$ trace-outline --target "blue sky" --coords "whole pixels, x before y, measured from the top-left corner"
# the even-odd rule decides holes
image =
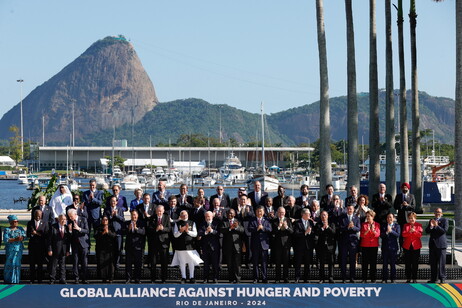
[[[161,102],[192,97],[201,98],[213,104],[226,104],[255,113],[259,112],[262,101],[268,114],[319,101],[319,83],[315,0],[230,0],[226,1],[210,0],[96,0],[65,1],[61,0],[0,0],[0,117],[20,101],[20,87],[16,80],[23,78],[23,96],[52,77],[86,50],[92,43],[109,35],[123,34],[132,42],[144,67],[151,79]],[[417,4],[418,20],[417,24],[419,89],[435,96],[454,97],[455,87],[455,25],[454,0],[437,3],[430,0],[418,0]],[[327,39],[330,97],[346,95],[346,34],[344,0],[324,0]],[[356,52],[357,92],[368,92],[368,62],[369,0],[353,0]],[[377,0],[377,19],[379,66],[379,87],[385,88],[384,1]],[[404,0],[406,15],[405,25],[406,45],[407,86],[410,87],[410,54],[408,10],[410,0]],[[395,88],[399,88],[396,24],[396,12],[393,8],[394,72]]]

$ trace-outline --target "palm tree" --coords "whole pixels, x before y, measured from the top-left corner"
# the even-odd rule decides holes
[[[391,0],[385,0],[386,30],[386,116],[386,178],[387,192],[393,196],[396,195],[395,157],[395,142],[394,119],[394,100],[393,77],[392,33],[391,20]]]
[[[455,156],[456,162],[462,162],[462,0],[456,0],[456,74],[455,107],[455,117],[456,121],[455,126]],[[458,224],[459,228],[462,220],[462,163],[455,163],[455,220]],[[458,229],[458,237],[462,232]]]
[[[359,187],[359,164],[358,141],[358,109],[357,104],[356,81],[355,54],[354,32],[352,8],[352,0],[345,0],[346,19],[347,39],[347,68],[348,100],[347,116],[348,146],[348,187],[354,186]]]
[[[320,154],[320,186],[321,188],[330,183],[332,179],[331,174],[331,159],[330,136],[330,112],[329,105],[328,82],[328,78],[327,57],[323,6],[323,0],[316,0],[317,29],[320,75]]]
[[[409,182],[409,165],[408,134],[407,114],[406,97],[405,65],[404,56],[403,21],[404,23],[403,12],[403,7],[402,0],[398,0],[398,3],[397,12],[398,40],[399,48],[399,59],[400,81],[399,99],[400,117],[400,161],[401,165],[400,172],[401,170],[400,179],[401,183]]]
[[[369,90],[370,110],[369,133],[369,197],[372,198],[372,195],[378,192],[378,185],[380,181],[380,162],[379,158],[380,154],[379,115],[378,88],[377,50],[377,38],[376,25],[376,0],[370,0],[370,25],[369,38],[370,46],[369,51],[370,55],[369,76]]]
[[[415,0],[410,0],[410,10],[409,14],[410,22],[411,55],[411,85],[412,107],[412,152],[413,156],[412,163],[412,191],[415,196],[416,202],[416,210],[419,211],[422,203],[422,189],[420,144],[421,139],[419,126],[420,120],[419,107],[417,71],[416,33],[416,29],[417,17],[415,4]]]

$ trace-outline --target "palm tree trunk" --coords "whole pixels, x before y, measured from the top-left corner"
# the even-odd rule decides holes
[[[396,195],[395,156],[395,133],[394,104],[393,74],[392,36],[391,17],[391,0],[385,0],[386,28],[386,116],[386,178],[387,192],[394,196]]]
[[[348,164],[347,168],[348,172],[348,187],[354,186],[359,187],[360,182],[359,175],[359,164],[358,141],[358,108],[357,104],[356,81],[355,54],[354,29],[353,21],[352,6],[351,0],[345,0],[346,19],[347,39],[347,68],[348,106],[347,111],[348,151]]]
[[[320,72],[320,186],[322,190],[326,185],[331,183],[332,179],[331,172],[331,159],[330,136],[330,112],[329,105],[328,82],[328,78],[327,57],[323,6],[323,0],[316,0],[317,26],[319,60]]]
[[[411,56],[411,71],[412,115],[412,152],[413,156],[412,163],[412,191],[415,196],[416,204],[416,212],[421,211],[422,195],[421,161],[420,156],[420,143],[421,139],[420,134],[420,124],[419,126],[420,118],[419,109],[418,86],[417,63],[416,40],[416,30],[417,16],[415,6],[415,0],[411,0],[410,5],[410,11],[409,15],[410,21]]]
[[[403,16],[403,9],[402,0],[398,0],[398,14],[397,18],[398,32],[399,54],[400,85],[399,95],[400,113],[400,173],[400,182],[402,183],[409,182],[409,159],[408,138],[408,134],[406,94],[405,67],[404,49],[403,26],[404,19]]]
[[[455,221],[457,222],[457,226],[461,227],[460,223],[462,220],[462,150],[462,0],[456,0],[456,74],[455,107],[455,162],[456,160],[455,169]],[[460,230],[457,229],[459,238],[462,235]]]
[[[379,114],[378,91],[378,80],[377,57],[377,42],[376,19],[376,0],[370,0],[370,24],[369,39],[370,45],[369,52],[370,56],[369,73],[369,90],[370,110],[369,133],[369,198],[372,199],[372,195],[378,192],[378,187],[380,180],[380,162],[379,158],[380,154]]]

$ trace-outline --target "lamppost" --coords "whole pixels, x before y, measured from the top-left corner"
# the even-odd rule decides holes
[[[22,96],[22,84],[24,81],[23,79],[19,79],[16,81],[20,83],[20,121],[21,139],[21,159],[22,161],[24,157],[23,136],[23,115]]]

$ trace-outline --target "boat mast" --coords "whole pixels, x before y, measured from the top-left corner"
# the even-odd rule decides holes
[[[265,142],[264,129],[264,122],[263,105],[263,101],[261,104],[261,117],[262,135],[262,167],[263,175],[267,174],[266,173],[265,162],[265,151],[264,146]]]

